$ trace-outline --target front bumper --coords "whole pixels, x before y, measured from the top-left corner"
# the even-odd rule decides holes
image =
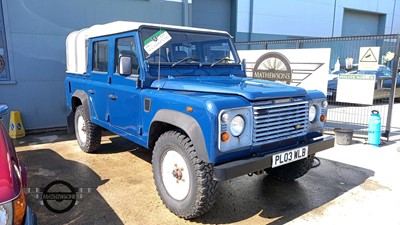
[[[213,176],[215,180],[222,181],[230,179],[250,173],[272,167],[272,156],[279,153],[284,152],[291,149],[285,149],[279,152],[275,152],[261,157],[257,157],[240,160],[234,161],[227,163],[215,166]],[[312,155],[316,153],[330,148],[334,146],[335,138],[332,136],[326,136],[324,137],[316,138],[306,144],[297,146],[298,147],[308,146],[308,154]]]

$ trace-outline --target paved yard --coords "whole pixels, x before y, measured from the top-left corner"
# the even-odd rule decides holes
[[[49,134],[32,135],[18,140],[16,144],[19,157],[24,161],[28,168],[29,187],[44,187],[52,181],[59,179],[67,181],[75,187],[88,187],[95,188],[92,192],[85,195],[82,201],[68,212],[61,214],[52,213],[39,203],[31,193],[28,198],[29,203],[37,214],[40,224],[190,224],[194,223],[207,224],[269,224],[273,225],[284,224],[400,224],[400,184],[399,179],[400,163],[400,142],[392,141],[379,148],[363,144],[363,139],[348,146],[337,146],[333,149],[317,154],[321,161],[321,165],[313,169],[304,177],[289,183],[275,181],[265,175],[248,177],[244,176],[221,183],[217,202],[210,212],[202,217],[191,221],[186,221],[171,214],[163,205],[157,194],[153,181],[151,169],[151,153],[118,136],[107,134],[103,136],[101,150],[96,154],[86,154],[80,150],[73,135],[59,134]]]

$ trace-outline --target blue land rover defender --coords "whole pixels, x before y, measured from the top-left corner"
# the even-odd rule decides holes
[[[71,110],[69,126],[74,128],[80,148],[85,152],[95,152],[100,145],[102,128],[109,130],[152,151],[153,174],[158,193],[164,204],[175,214],[186,219],[197,217],[208,211],[213,205],[219,182],[254,172],[265,171],[271,176],[280,180],[291,181],[306,174],[312,166],[315,153],[334,146],[334,138],[322,136],[327,114],[327,102],[323,93],[277,83],[246,77],[245,66],[240,60],[228,32],[175,26],[120,21],[102,25],[97,25],[71,33],[66,40],[67,58],[66,97],[68,106]]]

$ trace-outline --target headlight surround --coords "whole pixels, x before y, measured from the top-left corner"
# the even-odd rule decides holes
[[[252,128],[251,124],[253,124],[253,113],[251,105],[246,107],[234,108],[222,110],[220,112],[218,115],[219,120],[218,125],[219,132],[218,135],[219,136],[218,147],[219,151],[224,152],[228,152],[246,148],[252,144]]]
[[[24,218],[26,212],[26,208],[27,208],[25,195],[22,189],[18,197],[6,203],[0,204],[0,224],[10,225],[15,224],[23,224]]]
[[[231,121],[230,126],[230,132],[233,136],[237,137],[241,135],[243,133],[245,126],[245,122],[244,118],[240,115],[236,115]]]
[[[8,202],[4,204],[0,204],[0,224],[2,224],[11,225],[13,220],[13,209],[12,202]]]
[[[309,102],[309,115],[307,129],[308,133],[310,133],[315,132],[323,134],[322,133],[324,129],[326,120],[327,120],[327,116],[328,106],[325,98],[317,98],[310,101]]]
[[[315,121],[316,118],[318,113],[317,107],[315,105],[311,105],[309,109],[309,119],[308,117],[309,122],[311,122]]]

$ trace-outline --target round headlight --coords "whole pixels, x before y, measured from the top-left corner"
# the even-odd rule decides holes
[[[238,115],[232,119],[232,120],[230,124],[230,131],[232,135],[236,137],[241,135],[243,133],[245,126],[245,122],[242,116]]]
[[[313,106],[310,106],[309,111],[309,120],[310,122],[314,121],[317,115],[317,109],[315,105],[311,105]]]

